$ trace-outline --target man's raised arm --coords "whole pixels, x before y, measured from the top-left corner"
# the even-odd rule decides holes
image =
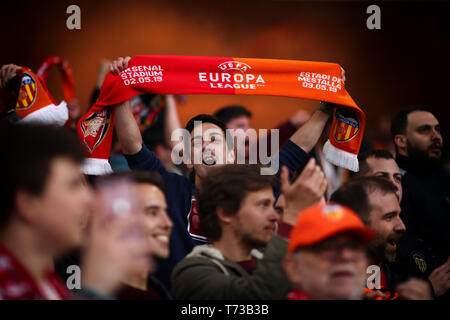
[[[311,151],[317,143],[326,125],[329,118],[333,111],[335,104],[328,103],[326,102],[322,102],[319,107],[314,113],[308,121],[303,125],[291,136],[290,140],[305,151],[307,154]]]
[[[138,125],[132,113],[129,101],[127,101],[114,107],[115,109],[115,125],[117,136],[122,148],[123,154],[137,154],[142,148],[142,137]],[[117,75],[128,67],[128,62],[132,58],[128,56],[124,58],[120,57],[111,63],[110,68],[111,73]]]
[[[135,119],[132,113],[129,101],[127,101],[114,107],[115,109],[115,125],[117,136],[122,148],[123,154],[135,154],[139,152],[142,148],[142,137],[139,128]]]

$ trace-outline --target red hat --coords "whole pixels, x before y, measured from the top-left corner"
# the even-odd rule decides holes
[[[336,203],[327,203],[313,206],[304,210],[300,214],[296,224],[290,235],[288,251],[293,253],[298,247],[309,246],[315,244],[343,232],[351,232],[365,244],[367,244],[373,240],[374,235],[370,228],[366,226],[355,212],[348,208]]]

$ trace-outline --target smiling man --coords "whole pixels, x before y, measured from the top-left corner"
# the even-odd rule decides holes
[[[129,182],[133,188],[133,192],[136,198],[136,212],[142,216],[142,228],[151,250],[151,258],[153,262],[148,269],[137,273],[131,272],[122,279],[123,285],[121,289],[116,295],[119,300],[127,300],[131,299],[144,300],[150,300],[171,299],[168,289],[162,284],[152,275],[156,270],[156,266],[155,261],[169,258],[169,240],[173,225],[167,214],[167,204],[164,192],[165,190],[163,179],[158,173],[142,171],[134,171],[132,172],[122,172],[102,177],[96,181],[100,185],[107,183],[111,184],[115,182],[125,180]]]
[[[443,142],[440,124],[429,106],[413,106],[402,110],[391,120],[391,134],[397,150],[397,162],[403,174],[402,186],[403,190],[403,198],[401,203],[402,217],[407,228],[405,236],[399,244],[398,261],[402,269],[415,276],[425,278],[430,277],[437,296],[446,295],[446,299],[450,298],[449,290],[450,280],[445,275],[450,269],[446,263],[450,255],[450,234],[447,229],[450,224],[450,173],[442,167],[441,161],[442,157]],[[432,276],[433,270],[445,264],[442,276]]]

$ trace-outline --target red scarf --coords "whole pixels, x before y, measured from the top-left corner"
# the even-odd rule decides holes
[[[267,95],[292,97],[324,101],[341,105],[335,108],[330,136],[324,147],[324,153],[327,160],[337,165],[358,172],[358,163],[357,156],[362,139],[365,125],[365,115],[346,91],[342,79],[342,69],[338,64],[318,62],[262,59],[174,56],[135,56],[129,61],[128,68],[119,75],[108,74],[104,80],[98,100],[80,120],[78,124],[78,134],[86,151],[87,159],[83,170],[87,174],[103,174],[111,171],[108,161],[112,138],[112,129],[114,125],[114,114],[109,106],[122,103],[137,95],[146,93],[163,94],[219,94],[242,95]]]
[[[14,255],[1,245],[0,246],[0,300],[44,300],[48,299],[34,278],[22,264],[22,263],[15,258]],[[70,299],[70,293],[61,280],[53,271],[48,271],[46,274],[45,280],[48,286],[52,288],[55,293],[63,300]]]
[[[63,91],[64,99],[67,103],[71,102],[75,96],[75,88],[74,81],[71,68],[67,60],[54,56],[50,56],[44,60],[39,68],[36,73],[39,77],[42,82],[45,86],[47,85],[49,69],[53,66],[57,66],[61,74],[62,78],[62,87]]]
[[[39,68],[36,73],[44,86],[47,86],[48,77],[49,71],[52,66],[57,66],[60,72],[62,81],[62,88],[63,92],[64,100],[67,104],[69,109],[71,103],[75,97],[75,86],[73,77],[72,70],[67,60],[61,58],[56,56],[50,56],[44,60]],[[66,126],[70,126],[74,119],[70,118],[70,111],[69,113],[68,119],[66,122]]]
[[[300,290],[296,290],[298,289],[290,291],[287,297],[287,300],[312,300],[307,294]]]

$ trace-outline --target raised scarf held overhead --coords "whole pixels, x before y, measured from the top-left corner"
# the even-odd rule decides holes
[[[163,94],[212,94],[285,96],[330,102],[338,105],[333,112],[333,120],[329,138],[324,147],[324,155],[330,163],[358,172],[358,161],[357,156],[362,140],[365,123],[365,115],[345,89],[342,79],[342,69],[338,64],[318,62],[284,60],[214,57],[167,56],[135,56],[129,61],[127,69],[117,76],[109,73],[104,80],[98,100],[87,113],[78,122],[78,134],[86,151],[87,158],[84,167],[84,174],[100,175],[111,171],[108,161],[111,145],[114,122],[114,114],[109,106],[120,104],[137,95],[146,93]]]
[[[66,102],[62,101],[58,104],[56,103],[46,86],[36,74],[26,67],[21,67],[18,74],[21,79],[19,92],[14,110],[21,122],[33,122],[52,125],[63,126],[68,119],[68,110]]]
[[[36,73],[44,85],[47,86],[49,71],[52,66],[56,66],[60,72],[62,79],[62,88],[64,99],[67,103],[71,102],[75,97],[75,86],[72,71],[68,61],[59,57],[55,56],[49,56],[44,60],[39,68]]]

